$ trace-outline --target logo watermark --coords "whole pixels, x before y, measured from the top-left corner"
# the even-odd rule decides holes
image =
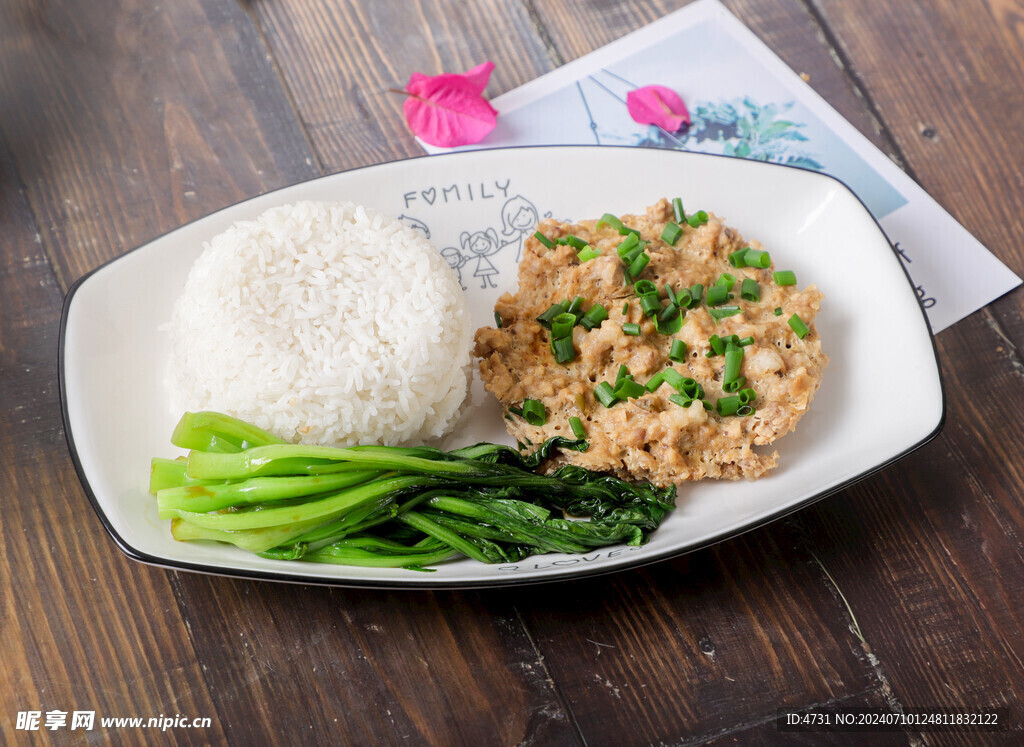
[[[156,729],[167,731],[171,729],[210,728],[212,724],[211,717],[190,717],[179,714],[144,717],[140,716],[97,716],[95,710],[76,710],[68,711],[56,709],[47,711],[39,710],[18,711],[14,728],[19,731],[57,731],[63,729],[71,731],[94,731],[97,727],[102,729],[117,728],[137,728]]]

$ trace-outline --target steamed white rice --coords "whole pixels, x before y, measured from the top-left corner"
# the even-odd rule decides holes
[[[172,352],[171,388],[176,412],[210,409],[240,417],[291,442],[332,445],[416,443],[444,435],[454,423],[467,392],[472,326],[458,279],[436,249],[425,238],[399,222],[352,203],[304,202],[268,210],[253,221],[239,222],[209,242],[191,270],[170,325]]]

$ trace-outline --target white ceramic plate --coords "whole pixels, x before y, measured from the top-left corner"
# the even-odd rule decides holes
[[[898,258],[872,216],[842,182],[816,172],[719,156],[635,148],[557,146],[453,153],[379,165],[325,177],[254,198],[177,229],[96,269],[72,286],[65,301],[61,333],[60,378],[67,439],[82,482],[102,522],[123,552],[139,561],[172,568],[276,580],[379,587],[495,586],[603,573],[678,555],[761,525],[838,490],[905,455],[938,433],[945,413],[941,381],[930,329]],[[226,545],[174,542],[147,489],[150,457],[178,455],[169,439],[179,413],[170,412],[164,379],[170,364],[165,324],[190,268],[205,241],[239,219],[251,219],[267,208],[301,199],[351,200],[400,217],[427,232],[439,249],[458,245],[461,234],[492,231],[500,248],[459,268],[477,326],[493,324],[493,300],[515,286],[518,244],[540,216],[580,219],[641,211],[659,198],[677,196],[691,209],[708,209],[769,249],[777,266],[795,270],[802,286],[814,282],[826,296],[816,324],[831,360],[818,396],[796,432],[777,442],[780,467],[757,482],[702,482],[681,488],[677,508],[645,546],[602,549],[581,556],[543,555],[505,566],[459,561],[440,565],[435,572],[345,567],[263,559]],[[496,404],[477,381],[454,446],[486,440],[510,443]]]

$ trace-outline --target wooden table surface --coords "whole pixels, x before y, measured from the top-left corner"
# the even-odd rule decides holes
[[[542,744],[637,745],[823,738],[778,732],[777,708],[814,706],[1009,707],[1007,731],[987,735],[887,732],[870,736],[885,743],[1020,743],[1024,738],[1024,469],[1020,457],[1024,411],[1024,291],[1013,292],[936,336],[948,394],[946,427],[934,441],[891,468],[784,520],[687,556],[597,579],[504,590],[427,592],[378,591],[277,584],[174,572],[137,564],[118,552],[86,499],[64,440],[57,377],[58,335],[63,296],[73,282],[96,266],[182,224],[258,193],[325,174],[420,154],[389,87],[402,87],[411,72],[463,71],[488,58],[497,64],[487,95],[507,91],[677,9],[675,0],[174,0],[0,0],[0,734],[6,743],[85,740],[131,743]],[[1024,269],[1024,2],[1013,0],[725,0],[729,9],[1019,275]],[[77,710],[108,716],[209,717],[206,728],[18,730],[18,712]],[[881,381],[878,406],[898,394]]]

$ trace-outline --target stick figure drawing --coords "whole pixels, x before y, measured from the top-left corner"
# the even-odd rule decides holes
[[[467,286],[464,283],[462,277],[462,268],[470,260],[458,248],[449,246],[442,249],[441,254],[448,264],[457,274],[458,280],[463,290],[467,290]]]
[[[488,258],[502,248],[494,228],[489,228],[483,231],[472,233],[464,231],[460,236],[460,242],[463,253],[468,257],[476,256],[476,264],[473,276],[481,279],[481,288],[497,288],[491,276],[497,274],[498,270]]]
[[[504,246],[516,243],[516,263],[520,261],[524,241],[526,236],[530,235],[535,229],[538,222],[538,212],[533,203],[518,194],[503,205],[501,212],[503,236],[512,237]]]

